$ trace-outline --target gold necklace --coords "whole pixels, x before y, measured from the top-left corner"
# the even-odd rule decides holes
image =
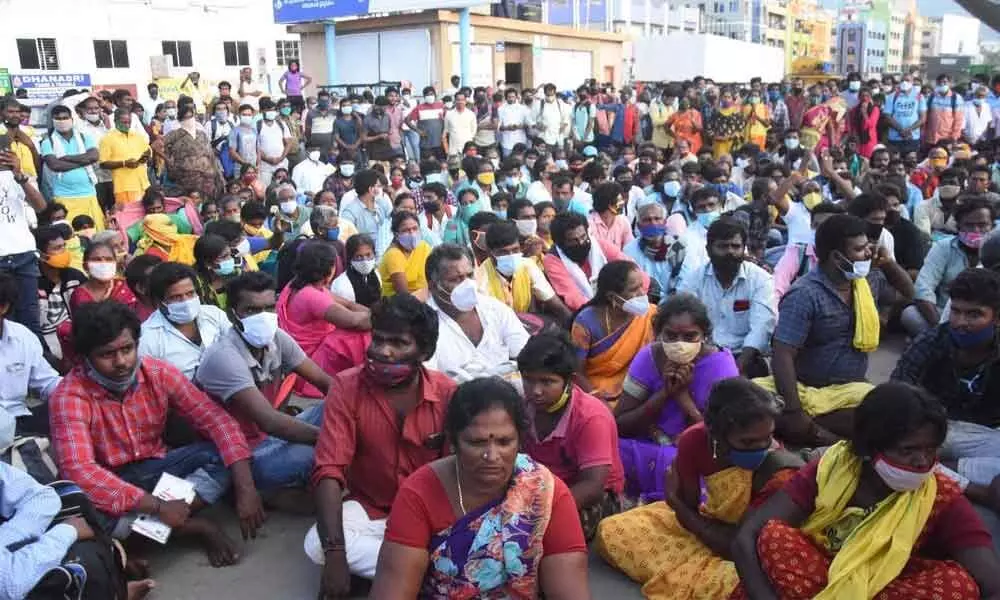
[[[455,468],[456,480],[458,495],[459,504],[463,514],[464,517],[467,513],[464,503],[464,499],[462,489],[460,478],[460,473],[458,459],[456,456],[455,461]]]

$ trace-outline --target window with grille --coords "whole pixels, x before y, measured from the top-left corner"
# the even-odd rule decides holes
[[[284,66],[291,62],[300,60],[300,48],[299,41],[287,40],[276,40],[276,60],[278,65]]]
[[[162,48],[163,55],[171,56],[173,67],[192,67],[193,65],[191,45],[191,41],[162,41]]]
[[[55,38],[24,38],[16,40],[21,69],[52,70],[60,69]]]
[[[249,56],[248,42],[244,41],[223,41],[224,51],[224,61],[226,66],[250,66]]]
[[[95,56],[95,60],[97,68],[129,68],[129,62],[127,46],[127,42],[123,40],[93,40]]]

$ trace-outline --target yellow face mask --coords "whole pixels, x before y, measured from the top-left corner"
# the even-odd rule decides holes
[[[808,210],[811,211],[818,205],[823,202],[822,195],[818,192],[811,192],[805,195],[804,194],[802,201]]]
[[[481,184],[486,186],[490,186],[494,184],[495,180],[495,172],[484,172],[478,174],[476,180]]]

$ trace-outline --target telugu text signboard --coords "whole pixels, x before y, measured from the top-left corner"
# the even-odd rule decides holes
[[[418,11],[429,9],[456,9],[480,5],[498,0],[273,0],[274,19],[276,23],[285,24],[324,21],[340,18],[361,16],[366,14]]]
[[[91,88],[91,75],[84,73],[57,73],[29,74],[15,74],[11,76],[11,83],[14,89],[22,88],[26,90],[29,99],[50,100],[61,99],[66,91],[72,89]]]

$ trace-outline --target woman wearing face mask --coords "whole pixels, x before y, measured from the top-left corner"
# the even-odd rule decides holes
[[[34,235],[39,255],[39,268],[41,275],[38,280],[40,324],[41,332],[45,339],[48,350],[61,357],[61,353],[56,332],[58,326],[70,318],[69,301],[73,291],[87,280],[86,275],[70,266],[72,258],[61,229],[53,226],[42,226],[35,230]]]
[[[335,249],[329,244],[309,241],[303,244],[296,258],[293,278],[279,295],[276,306],[279,327],[293,338],[312,361],[327,373],[337,373],[362,364],[370,339],[371,320],[368,308],[334,295],[329,291],[334,278],[334,268],[337,258]],[[312,398],[322,397],[320,391],[301,378],[296,385],[294,393]]]
[[[834,599],[845,598],[928,599],[938,597],[957,599],[1000,598],[1000,565],[985,527],[956,480],[936,469],[939,450],[945,439],[948,425],[946,413],[938,401],[921,388],[893,382],[881,384],[868,393],[855,412],[852,439],[839,442],[797,473],[788,483],[742,523],[733,548],[733,556],[742,584],[732,598]]]
[[[607,242],[620,250],[634,239],[631,226],[628,219],[624,216],[625,204],[622,186],[617,183],[601,183],[593,191],[593,210],[589,216],[590,232],[593,237]]]
[[[847,104],[841,96],[835,95],[827,100],[822,99],[818,90],[814,87],[810,93],[810,107],[804,112],[800,136],[801,144],[806,150],[813,151],[818,157],[823,150],[839,146],[843,119],[847,111]]]
[[[741,136],[745,127],[745,122],[739,106],[735,101],[733,90],[725,89],[721,92],[719,108],[706,124],[706,133],[713,141],[713,155],[717,158],[727,154],[731,154],[734,146]]]
[[[643,276],[636,264],[626,260],[616,260],[607,263],[599,272],[594,297],[575,314],[570,333],[578,348],[584,373],[592,388],[592,393],[614,405],[623,393],[623,385],[629,366],[639,350],[653,339],[652,321],[657,311],[656,306],[651,306],[646,295]]]
[[[690,101],[685,98],[680,100],[678,110],[667,119],[667,126],[675,140],[686,140],[689,144],[692,153],[697,154],[702,145],[702,137],[701,133],[703,128],[701,113],[691,106]]]
[[[224,310],[228,307],[225,288],[227,282],[241,273],[236,267],[232,251],[227,241],[218,235],[210,234],[205,234],[194,244],[195,269],[197,276],[195,286],[202,304],[216,306]]]
[[[378,272],[374,240],[366,234],[354,234],[346,242],[346,255],[349,266],[345,271],[334,279],[330,289],[336,295],[351,302],[370,308],[382,298],[382,288],[381,279]]]
[[[418,217],[413,213],[404,211],[393,214],[391,226],[393,240],[388,250],[384,254],[378,269],[382,284],[382,293],[384,297],[406,293],[413,294],[422,299],[426,298],[428,286],[424,267],[432,247],[422,239]]]
[[[762,149],[766,146],[768,132],[771,126],[771,114],[766,102],[763,102],[759,91],[751,91],[746,102],[740,109],[745,121],[745,128],[743,134],[743,138],[746,142],[755,144]]]
[[[621,452],[630,487],[627,491],[628,495],[643,502],[663,500],[665,495],[663,474],[676,456],[675,440],[688,426],[702,422],[710,392],[717,381],[738,375],[738,368],[732,353],[711,343],[712,326],[706,307],[698,298],[690,294],[680,293],[669,297],[660,307],[653,324],[656,340],[639,351],[630,365],[623,386],[624,394],[615,409]]]
[[[481,211],[481,204],[477,192],[471,188],[466,188],[457,193],[458,207],[454,216],[446,224],[442,238],[444,243],[452,243],[466,247],[470,246],[471,242],[469,223],[474,215]]]
[[[646,598],[685,600],[700,598],[727,598],[740,580],[731,560],[729,547],[738,532],[738,525],[754,507],[780,490],[802,464],[801,459],[781,449],[772,436],[781,405],[773,395],[745,379],[733,377],[719,381],[709,394],[704,420],[683,432],[677,440],[676,458],[671,468],[665,501],[653,502],[603,521],[598,529],[597,550],[607,562],[643,585],[642,591]],[[662,480],[667,472],[657,463],[654,475]]]
[[[185,189],[194,189],[200,192],[203,197],[218,197],[223,190],[224,182],[218,158],[213,148],[207,132],[197,121],[194,104],[184,103],[178,109],[178,117],[179,127],[167,134],[163,140],[163,152],[165,168],[165,175],[169,181]]]
[[[877,129],[881,110],[874,102],[871,90],[863,87],[858,93],[858,104],[847,113],[848,134],[857,139],[856,153],[866,159],[870,159],[875,147],[879,142]]]
[[[89,279],[74,290],[70,298],[69,308],[71,314],[82,304],[107,300],[114,300],[128,306],[133,307],[136,301],[135,295],[131,291],[124,280],[118,276],[118,268],[114,250],[111,245],[102,243],[93,243],[84,251],[84,266]]]

